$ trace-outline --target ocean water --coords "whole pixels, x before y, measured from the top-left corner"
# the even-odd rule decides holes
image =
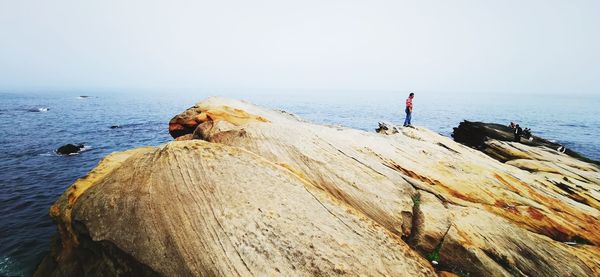
[[[149,95],[112,92],[26,93],[0,93],[0,275],[29,276],[49,249],[49,240],[56,230],[48,215],[48,208],[67,187],[94,167],[102,157],[112,152],[148,145],[158,145],[172,140],[167,131],[169,118],[210,95],[224,95],[247,100],[264,106],[289,111],[316,123],[346,126],[371,131],[375,129],[379,120],[403,123],[405,93],[389,92],[281,92],[273,91],[267,93],[206,91],[206,92]],[[445,135],[450,135],[454,126],[464,119],[508,124],[512,120],[532,129],[534,134],[555,140],[593,159],[600,160],[600,116],[597,110],[600,105],[600,96],[485,95],[416,93],[413,124],[426,127]],[[84,143],[87,150],[76,155],[60,156],[53,153],[55,149],[66,143]],[[80,98],[78,94],[92,94],[90,98]],[[112,124],[122,128],[111,129]]]

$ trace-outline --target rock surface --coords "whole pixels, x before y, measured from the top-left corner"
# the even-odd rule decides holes
[[[173,118],[168,127],[176,141],[157,147],[146,147],[113,154],[104,159],[89,175],[73,184],[51,208],[51,214],[59,228],[59,234],[52,252],[36,272],[38,276],[98,275],[96,268],[109,275],[339,275],[429,276],[442,275],[510,276],[515,275],[552,276],[591,276],[600,274],[600,232],[596,231],[600,217],[600,170],[598,166],[550,149],[496,140],[486,140],[486,146],[510,159],[501,161],[423,128],[399,128],[397,133],[389,135],[311,124],[286,113],[259,108],[248,103],[220,98],[209,98]],[[435,267],[425,259],[436,260]]]

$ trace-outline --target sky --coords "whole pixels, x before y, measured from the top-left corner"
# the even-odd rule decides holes
[[[509,0],[437,1],[412,1],[254,0],[186,1],[118,0],[74,1],[60,0],[0,0],[0,90],[63,89],[190,89],[201,88],[412,91],[497,93],[559,93],[600,94],[600,1]]]

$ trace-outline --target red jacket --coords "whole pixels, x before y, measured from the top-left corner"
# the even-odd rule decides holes
[[[406,103],[406,108],[410,110],[411,112],[413,108],[412,98],[408,97],[410,98],[407,98]]]

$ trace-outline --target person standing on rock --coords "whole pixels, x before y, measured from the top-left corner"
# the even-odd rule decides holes
[[[523,134],[523,129],[518,125],[520,124],[516,124],[516,127],[514,131],[514,138],[515,142],[520,142],[521,137]]]
[[[406,116],[405,121],[403,125],[405,127],[411,127],[411,119],[412,115],[413,107],[412,99],[414,98],[414,93],[410,93],[408,98],[406,100],[406,109],[405,107]]]

